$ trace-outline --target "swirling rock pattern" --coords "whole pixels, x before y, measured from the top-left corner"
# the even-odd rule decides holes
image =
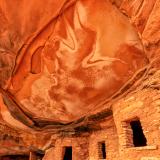
[[[76,132],[101,129],[98,120],[111,115],[113,111],[109,107],[119,98],[123,101],[124,96],[131,91],[135,92],[148,88],[159,90],[159,71],[160,63],[159,59],[160,47],[160,34],[159,30],[160,26],[160,0],[46,0],[34,0],[30,1],[26,0],[16,0],[12,1],[4,0],[0,0],[0,134],[0,155],[25,154],[30,151],[45,150],[53,146],[57,137],[67,134],[72,135]],[[155,99],[155,94],[150,95]],[[146,97],[150,94],[150,91]]]
[[[49,0],[48,4],[42,1],[38,1],[28,2],[24,0],[22,2],[16,1],[17,5],[21,6],[22,14],[18,13],[15,17],[17,10],[13,5],[12,2],[2,1],[1,5],[2,7],[0,11],[4,26],[2,27],[0,43],[1,48],[0,65],[0,75],[3,75],[0,81],[1,87],[10,94],[16,103],[20,105],[22,110],[36,118],[65,123],[73,121],[79,118],[94,109],[95,105],[107,98],[111,97],[115,93],[133,76],[135,72],[144,66],[148,63],[142,44],[136,31],[130,23],[128,18],[119,11],[109,0],[93,1],[88,0],[70,1]],[[4,106],[14,104],[5,102]],[[2,113],[2,117],[7,119],[6,115]],[[7,112],[8,108],[3,108]],[[27,7],[25,8],[26,3],[28,3]],[[35,6],[34,10],[31,9]],[[45,7],[39,7],[43,5]]]

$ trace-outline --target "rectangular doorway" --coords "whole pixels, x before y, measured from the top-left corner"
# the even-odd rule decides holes
[[[64,155],[63,160],[72,160],[72,146],[68,146],[64,147]]]

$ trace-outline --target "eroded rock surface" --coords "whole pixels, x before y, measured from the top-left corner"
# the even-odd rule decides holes
[[[123,93],[133,86],[132,80],[133,76],[136,83],[144,75],[148,75],[150,69],[157,70],[160,64],[158,60],[159,52],[159,42],[160,38],[159,33],[159,4],[160,0],[89,0],[55,0],[41,1],[37,0],[31,1],[24,0],[20,1],[16,0],[12,1],[0,0],[0,7],[0,94],[1,120],[8,125],[14,128],[31,132],[43,130],[47,132],[51,129],[59,129],[76,121],[79,120],[76,124],[83,121],[84,116],[89,115],[94,111],[101,111],[101,105],[107,98],[110,103],[122,90]],[[154,65],[154,69],[150,66]]]
[[[135,30],[130,23],[128,18],[123,15],[117,8],[108,1],[85,1],[81,1],[68,3],[62,7],[63,2],[53,1],[57,6],[55,13],[51,12],[52,7],[44,4],[49,13],[42,14],[42,8],[35,8],[32,14],[29,11],[33,8],[34,2],[30,3],[28,7],[24,12],[25,20],[18,13],[18,17],[13,17],[16,8],[11,7],[12,12],[8,9],[5,14],[2,7],[3,16],[11,16],[17,22],[16,26],[11,26],[13,34],[17,39],[17,43],[14,42],[16,58],[13,58],[7,63],[3,65],[8,68],[4,74],[6,78],[2,78],[3,85],[1,86],[11,93],[18,103],[22,106],[22,110],[29,112],[32,116],[60,122],[69,122],[77,119],[84,115],[94,108],[95,104],[111,96],[129,80],[137,70],[147,64],[147,60],[140,40]],[[18,5],[25,5],[25,0]],[[8,18],[7,24],[13,22]],[[29,20],[34,22],[28,26]],[[10,75],[5,75],[9,69]],[[9,8],[10,3],[6,3],[7,7]],[[4,37],[9,39],[9,34]],[[61,8],[61,13],[58,7],[59,5]],[[49,16],[51,20],[48,24]],[[9,33],[12,31],[6,29]],[[20,32],[16,32],[17,28]]]

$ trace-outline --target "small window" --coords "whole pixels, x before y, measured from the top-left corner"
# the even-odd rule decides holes
[[[147,141],[143,132],[143,130],[141,124],[139,120],[134,120],[136,121],[131,121],[130,124],[133,134],[133,141],[134,147],[146,146],[147,145]]]
[[[36,154],[37,160],[42,160],[44,156],[44,153],[38,153]]]
[[[98,144],[98,148],[99,158],[102,159],[106,159],[106,148],[105,141],[100,142]]]
[[[68,146],[64,148],[64,155],[63,160],[72,160],[72,147],[70,146]]]

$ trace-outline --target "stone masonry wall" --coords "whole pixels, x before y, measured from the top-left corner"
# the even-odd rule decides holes
[[[89,160],[100,160],[99,153],[98,154],[99,149],[98,146],[98,142],[100,142],[104,141],[106,146],[106,159],[109,160],[118,160],[119,155],[118,152],[118,138],[116,129],[115,124],[112,116],[110,119],[106,119],[101,125],[103,129],[100,131],[93,132],[90,136],[89,143]]]
[[[88,137],[64,137],[66,138],[61,138],[56,141],[54,151],[54,160],[63,160],[64,152],[64,148],[68,146],[72,146],[72,159],[75,160],[88,160],[89,153],[88,152]]]
[[[52,150],[52,155],[51,157],[55,160],[63,160],[64,150],[64,146],[72,146],[73,152],[72,154],[73,160],[101,160],[99,144],[101,142],[105,142],[106,150],[106,160],[160,160],[160,92],[158,89],[148,88],[144,88],[129,94],[115,103],[112,108],[113,110],[113,117],[111,116],[103,120],[98,122],[101,128],[101,130],[83,134],[78,137],[62,137],[57,139],[54,146]],[[133,132],[130,125],[130,122],[136,120],[140,120],[143,132],[147,140],[147,145],[142,147],[134,147],[133,140]],[[51,160],[50,158],[44,160]]]
[[[116,125],[119,138],[119,150],[120,156],[119,160],[140,160],[145,159],[144,157],[156,158],[160,158],[160,148],[159,150],[160,144],[160,94],[159,90],[154,90],[150,88],[146,89],[140,90],[139,91],[128,95],[124,98],[118,101],[113,107],[114,118]],[[133,145],[132,136],[130,130],[131,130],[127,124],[127,122],[138,118],[140,121],[142,126],[143,132],[147,140],[147,146],[141,147],[134,147]],[[156,160],[158,159],[153,159]]]
[[[118,160],[119,156],[118,151],[118,138],[114,121],[112,116],[110,117],[100,122],[99,121],[101,128],[102,126],[102,130],[96,131],[93,132],[88,134],[82,135],[78,137],[62,137],[57,139],[55,143],[55,146],[47,151],[45,156],[43,160],[52,160],[50,159],[57,160],[63,160],[64,152],[64,147],[68,146],[72,146],[72,159],[75,160],[101,160],[100,156],[99,155],[100,149],[98,145],[99,142],[105,142],[106,150],[106,159],[109,160]]]

